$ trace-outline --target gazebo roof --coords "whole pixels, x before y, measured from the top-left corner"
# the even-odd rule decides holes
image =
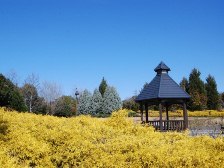
[[[162,62],[153,70],[157,72],[157,74],[154,78],[142,91],[137,97],[136,100],[138,102],[144,101],[148,101],[163,100],[170,100],[172,99],[174,101],[185,100],[190,98],[190,95],[183,90],[168,74],[168,71],[170,71],[170,68]]]

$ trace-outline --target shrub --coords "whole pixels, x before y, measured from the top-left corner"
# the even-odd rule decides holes
[[[8,130],[4,136],[9,140],[5,141],[0,140],[0,163],[1,167],[88,167],[170,167],[223,167],[224,163],[224,137],[219,137],[215,139],[207,136],[193,137],[189,137],[187,132],[183,133],[171,132],[165,133],[155,132],[153,128],[134,123],[132,119],[127,118],[128,110],[122,110],[112,113],[111,118],[103,119],[93,118],[89,116],[81,116],[70,118],[59,118],[51,116],[44,116],[27,113],[7,112],[0,108],[0,114],[8,123]]]
[[[134,111],[129,111],[128,113],[128,117],[140,117],[140,114]]]

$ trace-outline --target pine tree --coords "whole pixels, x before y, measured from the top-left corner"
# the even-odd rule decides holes
[[[189,104],[191,110],[204,110],[206,108],[207,102],[207,97],[206,93],[205,86],[204,82],[200,79],[200,71],[194,68],[191,73],[189,77],[189,93],[191,97],[191,100]]]
[[[102,110],[104,114],[110,114],[114,111],[116,111],[122,108],[122,103],[120,98],[115,88],[113,87],[108,86],[106,89],[105,93],[104,94],[103,101]]]
[[[101,94],[103,98],[104,96],[104,94],[108,85],[107,84],[106,80],[104,78],[104,76],[99,86],[99,91]]]
[[[87,90],[84,90],[82,94],[80,96],[78,106],[78,114],[85,114],[83,115],[87,114],[91,114],[91,101],[92,97],[91,93]]]
[[[91,108],[91,114],[94,115],[100,114],[102,111],[102,104],[103,100],[101,94],[98,89],[95,89],[91,100],[91,106],[90,104]]]
[[[181,88],[184,88],[182,89],[188,93],[189,91],[189,83],[187,79],[188,78],[183,77],[183,78],[179,85],[180,85]]]
[[[207,102],[207,108],[211,110],[217,110],[219,105],[219,94],[217,90],[217,85],[214,77],[210,75],[208,75],[208,77],[206,79],[206,83],[205,87],[206,85],[205,89],[206,87],[208,101]]]

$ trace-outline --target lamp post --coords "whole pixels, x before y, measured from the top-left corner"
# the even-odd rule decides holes
[[[78,102],[78,97],[79,93],[76,87],[76,91],[75,93],[77,104]]]
[[[77,115],[78,107],[78,97],[79,93],[76,87],[75,97],[76,95],[76,113]]]

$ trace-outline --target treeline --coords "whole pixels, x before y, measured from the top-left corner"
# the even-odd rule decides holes
[[[188,108],[193,111],[198,110],[207,110],[205,109],[212,110],[221,110],[223,107],[224,97],[224,93],[219,93],[217,89],[217,84],[214,77],[213,76],[209,74],[207,77],[205,82],[201,79],[200,75],[201,75],[200,71],[198,69],[194,68],[191,72],[188,79],[184,77],[180,83],[180,85],[191,97],[190,101],[188,104]]]
[[[55,83],[44,81],[40,87],[39,79],[37,75],[33,74],[29,75],[20,88],[16,82],[11,82],[14,80],[6,77],[2,74],[0,74],[0,106],[5,107],[9,109],[16,110],[20,112],[24,112],[27,111],[31,113],[51,115],[69,117],[82,114],[85,114],[97,116],[101,116],[111,114],[112,111],[117,110],[121,108],[122,104],[121,100],[115,88],[111,86],[109,86],[104,78],[99,86],[99,89],[95,89],[93,95],[87,90],[82,91],[84,92],[79,93],[79,97],[73,96],[62,95],[60,86]]]
[[[220,93],[218,92],[217,88],[217,84],[214,77],[213,76],[209,74],[207,77],[205,82],[201,79],[200,75],[201,75],[200,71],[198,69],[194,68],[191,72],[189,76],[189,78],[183,77],[179,85],[191,96],[191,98],[187,105],[189,110],[193,111],[200,110],[207,110],[205,109],[212,110],[222,110],[224,107],[224,92]],[[123,101],[123,108],[131,109],[135,111],[139,110],[139,105],[135,103],[134,99],[135,100],[136,96],[134,96],[130,98]],[[173,106],[173,108],[177,109],[179,107],[177,106]],[[147,83],[142,87],[144,88],[147,84]]]

